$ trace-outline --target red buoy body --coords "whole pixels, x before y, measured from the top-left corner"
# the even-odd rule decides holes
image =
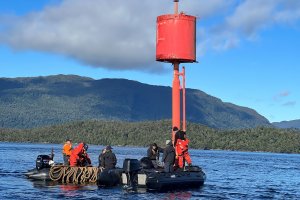
[[[162,15],[157,17],[157,24],[156,47],[156,60],[161,62],[180,63],[190,63],[196,61],[196,17],[188,15],[182,14],[174,14]]]

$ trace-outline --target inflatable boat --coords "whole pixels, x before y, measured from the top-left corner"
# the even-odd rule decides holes
[[[203,185],[206,179],[206,175],[200,167],[196,166],[187,166],[182,169],[178,169],[173,172],[166,172],[161,168],[154,168],[151,165],[151,161],[149,162],[146,157],[140,160],[134,159],[125,159],[123,165],[123,170],[121,179],[121,183],[123,184],[125,189],[135,189],[139,187],[143,187],[149,190],[155,190],[159,191],[168,190],[190,188],[197,188]],[[99,177],[97,181],[101,181],[101,177]]]
[[[53,181],[63,183],[94,183],[96,182],[99,187],[111,187],[123,185],[123,188],[127,190],[134,190],[138,188],[145,188],[148,190],[154,190],[158,191],[178,189],[189,188],[198,188],[204,184],[206,176],[202,169],[197,166],[187,166],[182,169],[178,169],[173,172],[164,172],[163,168],[154,168],[150,160],[146,157],[140,160],[134,159],[125,159],[123,163],[123,168],[107,169],[103,169],[95,167],[84,167],[84,169],[90,169],[94,170],[95,177],[92,178],[93,174],[89,171],[90,177],[85,177],[84,181],[82,175],[87,173],[78,172],[74,170],[80,167],[72,167],[61,165],[50,166],[49,161],[51,164],[51,157],[47,155],[39,155],[36,160],[36,168],[28,171],[25,174],[29,179],[41,181]],[[55,169],[66,170],[63,172],[59,172]],[[74,171],[74,175],[70,175],[70,171]]]
[[[36,168],[30,170],[25,173],[25,177],[26,176],[30,179],[40,181],[52,181],[62,183],[73,183],[77,184],[90,183],[96,183],[97,181],[99,168],[97,167],[88,166],[84,167],[74,167],[66,166],[61,163],[57,164],[54,165],[54,163],[51,157],[47,155],[39,155],[36,160]]]
[[[38,155],[36,159],[36,168],[30,170],[25,173],[25,177],[26,176],[31,179],[35,180],[46,181],[51,181],[51,179],[49,175],[49,173],[51,165],[50,166],[52,160],[51,156],[47,155]]]
[[[49,175],[50,168],[44,168],[39,170],[35,168],[33,169],[32,169],[25,173],[26,176],[30,179],[44,181],[51,181],[51,179]]]

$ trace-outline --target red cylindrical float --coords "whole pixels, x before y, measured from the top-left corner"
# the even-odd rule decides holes
[[[182,14],[174,14],[162,15],[157,17],[157,29],[156,59],[157,61],[174,63],[175,62],[179,63],[190,62],[196,62],[196,17],[188,15]]]

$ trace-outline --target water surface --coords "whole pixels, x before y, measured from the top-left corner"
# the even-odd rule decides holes
[[[95,185],[57,185],[52,183],[34,182],[26,179],[23,173],[29,169],[34,168],[36,156],[40,154],[50,154],[52,148],[54,148],[55,156],[54,158],[55,162],[63,162],[61,151],[62,145],[52,144],[3,143],[0,143],[0,199],[106,199],[183,199],[300,199],[300,154],[294,154],[259,153],[203,150],[189,150],[194,164],[202,167],[207,175],[207,179],[203,187],[193,190],[177,191],[162,193],[149,193],[142,189],[131,193],[124,191],[119,187],[107,189],[99,188]],[[146,148],[128,147],[114,147],[114,151],[118,159],[118,166],[121,168],[124,158],[135,158],[139,159],[146,155]],[[92,160],[94,165],[99,165],[97,160],[100,150],[104,147],[90,145],[88,152]]]

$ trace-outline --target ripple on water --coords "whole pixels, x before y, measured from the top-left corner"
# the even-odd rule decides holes
[[[211,151],[191,150],[191,155],[194,163],[199,165],[203,168],[207,175],[207,179],[204,186],[196,190],[166,192],[166,193],[147,192],[146,190],[139,190],[134,193],[129,193],[123,190],[119,187],[106,189],[100,188],[94,185],[61,185],[50,182],[31,182],[23,176],[23,173],[30,169],[34,168],[36,156],[40,154],[49,154],[53,146],[55,153],[55,162],[62,162],[61,149],[61,144],[56,145],[50,144],[32,144],[0,143],[0,154],[5,155],[1,157],[2,161],[0,164],[0,199],[86,199],[102,199],[106,200],[111,199],[149,199],[153,200],[160,199],[300,199],[300,177],[296,175],[300,173],[300,155],[275,154],[267,153],[234,152],[226,151]],[[140,158],[146,155],[146,148],[113,147],[118,159],[118,166],[122,166],[122,161],[126,158]],[[98,146],[90,145],[89,150],[91,159],[97,164],[97,160],[100,147]]]

